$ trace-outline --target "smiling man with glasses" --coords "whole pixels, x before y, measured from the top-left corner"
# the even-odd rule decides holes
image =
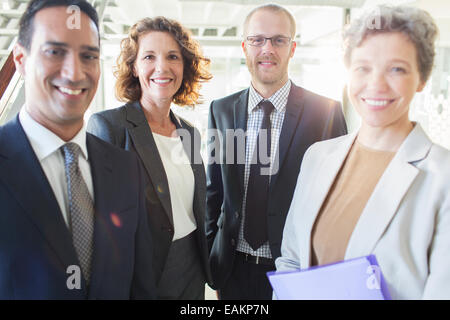
[[[293,16],[283,7],[273,4],[258,7],[250,12],[244,23],[244,39],[242,46],[252,78],[250,88],[211,102],[208,128],[218,130],[224,138],[229,130],[242,130],[246,132],[245,147],[229,146],[237,139],[210,139],[210,150],[223,154],[234,150],[234,163],[220,163],[209,161],[207,187],[207,234],[210,253],[210,262],[215,286],[221,299],[271,299],[272,291],[265,272],[275,270],[274,260],[279,257],[283,230],[286,217],[292,198],[303,155],[308,147],[315,142],[336,137],[348,133],[340,103],[317,95],[293,84],[288,75],[289,61],[294,55],[297,46],[295,41],[296,25]],[[237,159],[245,159],[245,163],[240,163]]]

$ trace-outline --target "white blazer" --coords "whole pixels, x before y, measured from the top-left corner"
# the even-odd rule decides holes
[[[393,299],[450,299],[450,152],[431,142],[419,124],[416,124],[401,146],[381,177],[368,201],[352,234],[345,255],[345,260],[372,254],[375,254]],[[310,267],[311,257],[311,232],[318,213],[357,135],[355,133],[314,144],[305,153],[293,198],[284,229],[281,251],[282,256],[276,260],[277,270],[292,270]]]

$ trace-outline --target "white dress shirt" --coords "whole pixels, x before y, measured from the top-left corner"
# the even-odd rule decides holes
[[[154,133],[153,136],[161,158],[168,181],[174,226],[174,232],[173,241],[183,238],[193,232],[197,227],[193,211],[193,205],[195,186],[195,180],[190,162],[184,150],[180,137],[168,137]]]
[[[70,227],[69,218],[69,209],[67,185],[65,172],[64,157],[60,148],[67,143],[55,134],[34,120],[23,107],[19,114],[19,120],[30,143],[33,150],[37,157],[53,191],[62,213],[67,226]],[[93,184],[86,144],[86,124],[84,123],[82,128],[74,138],[67,142],[73,142],[80,146],[81,150],[79,158],[79,165],[81,173],[91,196],[94,200]]]

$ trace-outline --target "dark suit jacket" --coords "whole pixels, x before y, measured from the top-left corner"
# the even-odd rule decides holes
[[[279,171],[271,177],[268,202],[267,221],[269,243],[273,259],[279,258],[283,230],[286,217],[292,198],[303,155],[309,146],[318,141],[335,137],[347,133],[345,121],[341,108],[340,103],[320,96],[292,84],[286,108],[286,112],[279,141]],[[237,164],[236,138],[234,144],[235,160],[233,164],[219,163],[208,164],[207,181],[207,203],[206,222],[208,244],[210,251],[210,262],[215,288],[220,289],[228,278],[232,269],[238,237],[239,228],[241,221],[242,203],[244,192],[244,172],[245,164]],[[247,120],[247,111],[249,88],[242,91],[212,102],[210,107],[209,120],[209,128],[217,130],[222,133],[223,141],[219,144],[215,143],[211,149],[211,157],[216,158],[216,153],[220,152],[224,155],[228,152],[227,147],[234,141],[228,141],[225,133],[227,129],[239,129],[246,130]],[[214,143],[212,139],[208,143]]]
[[[69,276],[66,269],[71,265],[80,265],[72,242],[72,238],[50,185],[17,117],[0,128],[0,299],[103,299],[156,298],[156,292],[152,270],[152,251],[151,238],[147,228],[147,219],[139,163],[135,156],[114,147],[87,133],[87,146],[93,181],[95,198],[94,247],[91,281],[88,291],[83,277],[80,289],[69,290],[66,283]]]
[[[146,189],[146,199],[148,211],[149,223],[154,245],[154,253],[153,262],[156,283],[158,284],[162,274],[174,234],[173,217],[167,176],[149,125],[139,102],[134,102],[115,109],[105,111],[92,115],[88,125],[88,131],[106,141],[126,150],[130,150],[137,154],[146,170],[149,183]],[[197,239],[199,251],[207,282],[211,284],[211,275],[208,260],[208,255],[205,231],[205,208],[206,180],[204,166],[200,154],[200,134],[194,127],[176,116],[171,111],[170,116],[178,129],[184,129],[191,139],[182,139],[186,153],[190,159],[195,181],[195,185],[193,209],[197,227]]]

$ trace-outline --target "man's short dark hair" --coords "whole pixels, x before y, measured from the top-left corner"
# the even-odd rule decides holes
[[[85,0],[32,0],[28,5],[25,11],[20,20],[19,36],[18,41],[25,49],[29,51],[31,47],[31,41],[33,36],[34,28],[34,18],[37,12],[45,8],[62,6],[66,7],[73,6],[77,6],[81,12],[85,13],[94,23],[98,31],[99,29],[99,22],[98,15],[94,7],[89,3]]]

